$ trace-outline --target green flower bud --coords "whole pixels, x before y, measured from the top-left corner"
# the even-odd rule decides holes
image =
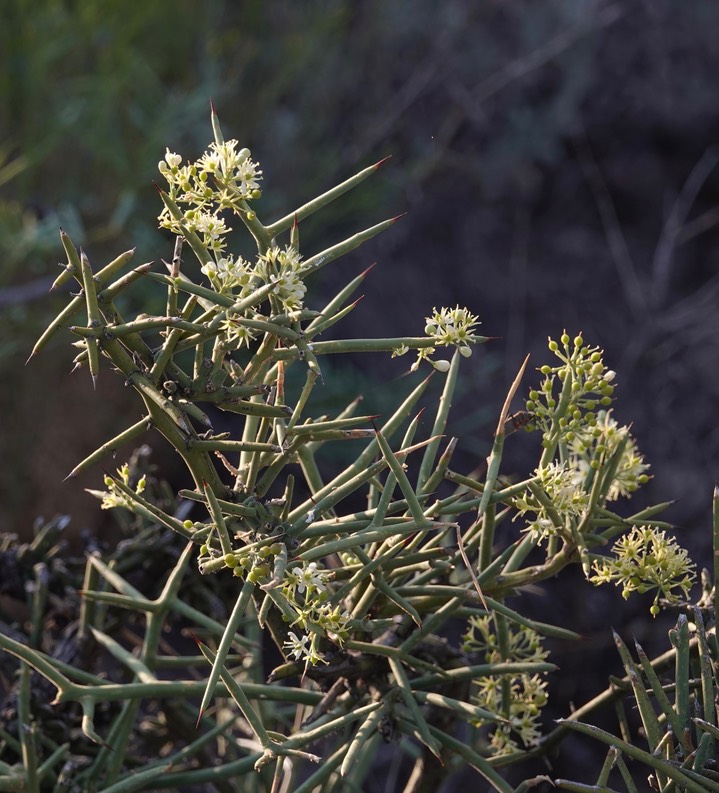
[[[252,572],[256,573],[258,580],[266,578],[270,575],[270,570],[269,566],[265,564],[262,564],[255,567]]]
[[[550,340],[548,344],[548,347],[550,351],[554,352],[558,351],[559,346],[558,345],[556,341],[552,340]]]
[[[192,529],[194,526],[193,520],[192,522],[190,519],[183,521],[183,527],[187,529]]]
[[[561,337],[561,341],[563,345],[567,345],[568,344],[570,339],[569,335],[565,332],[566,333],[563,333]]]
[[[227,553],[224,557],[224,561],[226,566],[230,568],[235,568],[237,565],[237,559],[233,553]]]
[[[200,548],[200,554],[204,556],[208,554],[209,553],[209,549],[207,544],[203,544]]]

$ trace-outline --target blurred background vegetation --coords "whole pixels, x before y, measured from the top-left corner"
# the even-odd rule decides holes
[[[360,189],[301,230],[305,254],[393,214],[408,213],[393,229],[322,275],[315,288],[318,299],[377,259],[362,302],[343,327],[347,335],[417,334],[434,305],[466,305],[483,319],[482,332],[501,338],[479,351],[466,370],[454,422],[468,466],[480,464],[488,451],[489,429],[526,351],[536,367],[545,361],[546,335],[577,331],[606,350],[606,361],[617,370],[619,421],[630,422],[654,473],[646,500],[681,499],[670,514],[700,565],[709,563],[710,492],[719,474],[719,148],[719,106],[716,100],[718,4],[707,0],[546,0],[364,0],[268,0],[128,3],[120,0],[2,0],[0,15],[0,447],[0,530],[27,533],[36,514],[70,513],[77,528],[98,529],[101,515],[83,487],[96,486],[99,473],[59,484],[77,461],[140,415],[120,383],[105,372],[96,397],[83,374],[71,376],[67,337],[24,367],[32,342],[62,304],[63,296],[46,296],[62,256],[57,227],[62,226],[97,266],[137,245],[137,263],[171,257],[171,241],[155,227],[159,204],[152,183],[166,146],[194,159],[210,140],[209,99],[214,98],[226,135],[250,147],[265,169],[265,195],[257,209],[267,221],[388,154],[394,158]],[[376,407],[389,397],[402,366],[379,357],[330,377],[327,393],[365,394]],[[587,635],[619,601],[617,593],[581,615]],[[578,604],[565,600],[555,604],[569,622]],[[156,455],[172,472],[175,464],[158,445]],[[370,390],[378,372],[386,383],[378,394]],[[514,462],[519,472],[525,459],[517,441]],[[152,300],[139,288],[132,300]]]

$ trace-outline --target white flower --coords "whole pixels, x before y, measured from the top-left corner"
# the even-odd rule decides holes
[[[309,636],[305,635],[298,637],[294,632],[290,631],[288,634],[288,638],[282,645],[288,650],[288,654],[298,660],[302,658],[308,658],[310,654],[310,648],[307,646],[310,640]]]
[[[220,326],[223,332],[228,345],[233,345],[237,348],[241,347],[243,344],[249,347],[250,343],[255,339],[257,332],[235,321],[231,316],[224,319]]]
[[[178,168],[182,161],[181,155],[171,152],[170,152],[169,148],[166,148],[165,161],[171,168]]]
[[[251,286],[252,275],[249,263],[240,256],[235,258],[231,255],[221,256],[216,261],[210,261],[201,267],[202,273],[209,277],[213,287],[219,292],[229,292],[238,287],[242,288],[243,295],[245,288]]]
[[[326,573],[319,569],[316,562],[311,562],[303,568],[299,567],[292,568],[292,573],[297,581],[297,591],[301,594],[307,591],[309,593],[314,590],[321,592],[325,591],[326,587]]]

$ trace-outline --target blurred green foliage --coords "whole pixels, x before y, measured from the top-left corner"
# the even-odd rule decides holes
[[[439,175],[448,164],[446,149],[475,105],[472,89],[491,97],[520,75],[503,71],[504,64],[519,56],[516,69],[530,71],[580,38],[595,24],[595,3],[551,3],[542,11],[526,15],[523,2],[504,9],[476,7],[460,0],[423,2],[420,14],[409,0],[357,4],[344,0],[307,3],[211,0],[202,2],[127,4],[120,1],[5,0],[0,15],[0,247],[3,256],[0,285],[46,272],[58,224],[102,257],[112,254],[121,236],[155,252],[161,239],[148,221],[155,165],[166,146],[199,151],[209,98],[213,97],[225,120],[261,158],[271,152],[274,171],[267,176],[291,204],[377,157],[395,152],[407,167],[350,204],[340,210],[345,221],[378,201],[378,192],[398,193],[409,183]],[[541,161],[553,161],[591,79],[592,47],[573,48],[556,89],[508,111],[503,135],[490,139],[479,133],[488,154],[481,179],[491,189],[510,179],[527,154]],[[302,161],[317,163],[309,178]],[[534,62],[520,60],[525,52],[535,52]],[[565,37],[553,40],[557,28]]]

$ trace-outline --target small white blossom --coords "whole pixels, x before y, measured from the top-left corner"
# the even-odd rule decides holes
[[[240,256],[235,258],[231,255],[219,256],[217,261],[210,261],[201,267],[202,273],[209,277],[213,287],[220,292],[230,292],[238,287],[241,287],[241,296],[251,286],[252,275],[249,263]]]
[[[220,326],[224,335],[225,340],[228,346],[238,348],[244,345],[249,346],[251,342],[255,339],[257,332],[243,325],[230,316],[223,320]]]
[[[289,655],[297,660],[301,659],[305,659],[309,657],[310,651],[308,644],[310,640],[308,635],[298,636],[292,630],[288,634],[288,639],[285,641],[283,646],[288,650]]]
[[[297,580],[297,590],[300,594],[314,590],[321,592],[325,591],[326,587],[326,573],[319,569],[316,562],[311,562],[303,568],[299,567],[292,568],[292,572]]]

